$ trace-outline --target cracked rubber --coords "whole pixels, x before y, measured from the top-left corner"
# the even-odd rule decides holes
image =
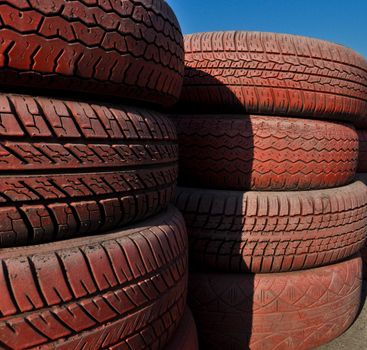
[[[255,192],[225,191],[178,188],[176,196],[176,205],[182,212],[186,221],[190,245],[190,254],[193,268],[204,266],[223,271],[262,273],[271,272],[281,272],[305,269],[333,263],[346,258],[360,251],[365,244],[367,233],[367,186],[358,181],[350,185],[333,189],[295,192]]]
[[[177,128],[179,144],[179,185],[186,186],[241,190],[307,190],[338,187],[352,182],[355,176],[358,159],[358,134],[352,126],[322,121],[263,116],[219,115],[173,115],[172,118]]]
[[[361,173],[367,173],[367,130],[357,130],[359,139],[359,157],[357,171]]]
[[[313,349],[334,339],[343,333],[354,321],[358,313],[361,301],[362,283],[362,264],[360,256],[337,264],[298,272],[275,274],[232,274],[194,273],[190,275],[189,286],[189,303],[196,320],[201,348],[217,350],[227,349],[238,350],[261,350],[284,349],[306,350]]]
[[[0,95],[0,222],[0,247],[39,243],[105,231],[141,220],[166,208],[172,198],[176,183],[178,150],[176,132],[172,122],[158,113],[136,108],[95,104],[17,95]]]
[[[82,349],[86,350],[105,349],[163,349],[177,328],[186,308],[187,266],[187,240],[184,222],[180,213],[171,206],[168,211],[152,219],[126,230],[115,231],[110,234],[91,237],[79,238],[66,241],[26,247],[0,249],[0,348],[5,349],[25,349],[37,347],[37,349]]]
[[[282,34],[238,31],[240,32],[220,32],[185,35],[185,59],[186,67],[183,91],[181,99],[182,108],[186,108],[197,113],[201,110],[228,113],[235,112],[266,115],[285,115],[294,117],[315,118],[326,118],[354,122],[359,125],[367,125],[367,61],[361,56],[349,49],[339,45],[320,40],[291,35]]]
[[[162,0],[49,0],[45,1],[35,0],[3,0],[0,6],[0,86],[7,88],[14,86],[70,91],[107,95],[148,102],[166,106],[176,102],[180,94],[183,80],[184,66],[184,51],[182,34],[177,19],[168,4]]]
[[[165,350],[199,350],[198,337],[197,332],[196,325],[191,312],[187,307],[184,315],[179,326],[174,335],[173,338],[168,346]]]

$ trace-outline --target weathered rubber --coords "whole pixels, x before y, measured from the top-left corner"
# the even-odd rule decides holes
[[[184,222],[180,213],[171,207],[167,212],[127,230],[116,231],[110,234],[76,239],[31,247],[10,248],[0,249],[0,347],[6,349],[21,349],[37,347],[37,349],[119,349],[128,348],[132,350],[146,348],[154,349],[163,348],[177,328],[186,306],[187,266],[187,240]]]
[[[191,311],[187,307],[184,315],[179,326],[174,335],[170,343],[166,348],[166,350],[199,350],[198,338],[196,326]]]
[[[101,94],[155,103],[161,105],[170,105],[177,101],[180,94],[183,80],[184,62],[183,38],[177,19],[168,4],[163,0],[49,0],[45,1],[35,0],[3,0],[0,5],[0,86],[8,88],[12,86],[31,87]]]
[[[365,247],[362,248],[361,252],[363,263],[363,275],[365,280],[367,281],[367,240],[366,243]],[[365,173],[357,173],[356,178],[358,180],[364,183],[365,184],[367,184],[367,174]]]
[[[165,209],[172,198],[176,183],[178,150],[176,131],[171,121],[159,114],[137,108],[101,105],[18,95],[0,95],[0,222],[0,247],[37,243],[105,231],[143,219]]]
[[[180,164],[179,183],[184,186],[205,187],[209,188],[243,190],[305,190],[338,187],[352,182],[355,176],[358,159],[358,134],[352,126],[322,121],[265,116],[215,115],[173,115],[172,119],[177,127],[179,143]]]
[[[367,129],[362,129],[364,130],[357,130],[359,139],[359,157],[357,171],[361,173],[366,173],[367,171]]]
[[[360,256],[337,264],[304,271],[278,274],[258,274],[254,275],[236,274],[196,273],[189,276],[189,302],[194,314],[198,329],[200,345],[202,349],[261,350],[289,350],[293,349],[302,350],[314,349],[321,345],[330,341],[342,334],[354,321],[360,307],[362,286],[362,264]]]
[[[349,49],[339,45],[320,40],[291,35],[282,34],[238,31],[240,32],[223,32],[192,34],[185,37],[185,56],[186,70],[183,91],[181,99],[182,107],[197,112],[202,109],[206,112],[210,111],[227,113],[238,112],[250,114],[283,115],[310,118],[328,118],[340,120],[346,120],[367,126],[367,61],[361,56]]]
[[[365,243],[367,232],[367,187],[361,182],[356,182],[350,185],[334,189],[296,192],[256,192],[224,191],[178,188],[176,198],[176,205],[182,212],[187,223],[190,246],[190,254],[193,260],[192,268],[207,266],[221,271],[268,272],[293,271],[334,263],[359,252]]]
[[[367,243],[366,246],[362,248],[361,252],[363,263],[363,277],[367,282]]]

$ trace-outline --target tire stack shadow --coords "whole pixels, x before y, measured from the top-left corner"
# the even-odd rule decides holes
[[[227,109],[220,105],[205,109],[200,102],[186,106],[180,103],[170,115],[178,130],[179,154],[179,174],[176,204],[183,213],[188,226],[190,251],[189,270],[190,270],[188,302],[191,306],[199,332],[199,342],[202,349],[246,348],[250,347],[251,331],[253,327],[254,283],[254,275],[242,272],[234,273],[229,271],[228,254],[233,255],[231,263],[248,272],[248,267],[243,266],[242,255],[246,207],[246,192],[237,191],[238,188],[251,188],[254,153],[253,129],[251,117],[244,113],[235,93],[213,76],[201,70],[186,67],[192,76],[198,76],[210,85],[218,87],[218,93],[227,101],[232,101]],[[214,331],[218,335],[212,343]],[[194,109],[196,113],[189,113]]]

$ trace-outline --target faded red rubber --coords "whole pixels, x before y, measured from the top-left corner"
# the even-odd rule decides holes
[[[165,350],[199,350],[198,338],[196,326],[191,311],[187,308],[178,328],[175,333],[170,343]]]
[[[32,87],[70,91],[78,91],[96,94],[106,94],[131,99],[152,102],[162,105],[168,105],[176,102],[180,94],[183,80],[184,60],[183,38],[177,19],[168,4],[163,0],[71,0],[49,0],[45,1],[35,0],[3,0],[0,5],[0,84],[7,89],[11,86]]]
[[[359,157],[357,171],[361,173],[363,173],[367,172],[367,130],[363,129],[365,130],[357,130],[359,139]]]
[[[352,121],[367,126],[367,61],[361,56],[349,49],[339,45],[320,40],[291,35],[240,31],[192,34],[185,37],[185,58],[186,68],[183,92],[181,97],[182,107],[196,112],[200,110],[229,113],[238,112],[250,114],[283,115],[310,118],[327,118]]]
[[[200,345],[203,349],[261,350],[282,349],[308,350],[313,349],[338,337],[351,325],[359,311],[362,288],[362,264],[360,256],[340,263],[306,271],[276,274],[232,274],[194,273],[190,275],[189,288],[189,302],[194,314],[198,329]]]
[[[0,246],[25,245],[105,231],[143,219],[164,209],[171,200],[176,183],[178,150],[176,132],[172,122],[158,113],[136,108],[93,104],[18,95],[0,95],[0,222]]]
[[[204,187],[220,189],[255,190],[305,190],[336,187],[351,183],[355,176],[358,158],[358,135],[352,126],[322,121],[263,116],[219,115],[173,115],[172,119],[177,127],[179,143],[180,164],[179,183],[184,186]]]
[[[156,349],[164,347],[177,328],[186,306],[187,264],[187,240],[184,222],[180,213],[171,207],[167,212],[127,230],[122,230],[106,235],[82,238],[42,245],[7,249],[1,249],[0,270],[0,347],[6,349],[22,349],[34,347],[38,349],[119,349],[128,348],[132,350],[146,348]]]
[[[367,240],[366,243],[365,247],[363,247],[361,251],[362,259],[364,264],[363,267],[363,272],[364,278],[367,282]],[[367,184],[367,174],[365,173],[358,173],[356,177],[359,181],[361,181],[365,184]]]
[[[256,192],[224,191],[178,188],[176,198],[176,206],[182,211],[187,224],[193,268],[206,266],[223,271],[240,271],[257,273],[299,270],[334,263],[359,252],[365,243],[367,232],[367,187],[361,182],[356,182],[350,185],[334,189],[292,192]]]

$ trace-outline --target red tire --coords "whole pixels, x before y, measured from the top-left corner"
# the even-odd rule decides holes
[[[0,222],[0,247],[31,244],[105,231],[140,220],[157,213],[168,206],[176,185],[178,148],[174,124],[160,114],[141,109],[93,104],[16,95],[1,95],[0,100],[0,135]]]
[[[1,45],[0,76],[1,85],[9,90],[9,86],[33,87],[69,91],[75,91],[114,96],[166,105],[176,102],[180,94],[183,80],[184,60],[183,38],[176,17],[167,3],[162,0],[136,0],[86,1],[51,0],[43,1],[3,0],[0,6],[0,41]]]
[[[175,122],[178,132],[180,161],[180,184],[184,186],[204,187],[220,189],[253,190],[307,190],[342,186],[354,181],[358,159],[358,134],[352,126],[314,120],[292,119],[280,117],[228,115],[176,115],[171,119]]]
[[[182,320],[181,320],[180,324],[173,337],[173,338],[168,346],[165,350],[199,350],[198,338],[197,333],[195,322],[191,312],[187,307],[186,310]]]
[[[336,44],[314,39],[291,35],[253,32],[219,32],[188,35],[185,38],[185,57],[186,69],[183,92],[181,99],[183,108],[197,111],[201,110],[228,113],[232,111],[251,114],[282,115],[310,118],[330,118],[358,122],[367,126],[367,61],[361,56],[351,50]]]
[[[183,218],[176,209],[170,208],[167,212],[128,230],[114,232],[110,234],[76,239],[44,245],[7,249],[1,250],[0,281],[0,347],[8,349],[21,349],[37,347],[37,349],[77,349],[128,348],[133,350],[148,347],[153,349],[163,348],[175,331],[186,307],[187,263],[187,240]]]
[[[364,264],[363,267],[363,272],[364,278],[367,282],[367,241],[365,247],[363,247],[361,251],[362,259]],[[367,174],[365,173],[358,173],[356,177],[359,180],[366,184],[367,184]]]
[[[239,350],[250,349],[254,350],[291,349],[303,350],[314,349],[321,345],[330,341],[342,334],[354,321],[359,310],[362,288],[362,264],[360,256],[338,264],[304,271],[278,274],[258,274],[254,275],[234,274],[195,273],[190,276],[189,285],[189,302],[194,314],[198,329],[200,345],[203,349],[228,349]]]
[[[363,249],[362,247],[361,253],[363,262],[363,276],[366,281],[367,281],[367,243],[366,245]]]
[[[182,211],[187,224],[190,246],[190,255],[193,261],[192,267],[204,266],[223,271],[262,273],[269,272],[281,272],[305,269],[333,263],[346,258],[360,251],[365,243],[367,232],[367,188],[361,181],[350,185],[334,189],[311,191],[289,192],[250,192],[205,190],[185,188],[178,188],[176,198],[176,206]]]
[[[359,139],[359,157],[357,171],[361,173],[367,173],[367,130],[357,130]]]

